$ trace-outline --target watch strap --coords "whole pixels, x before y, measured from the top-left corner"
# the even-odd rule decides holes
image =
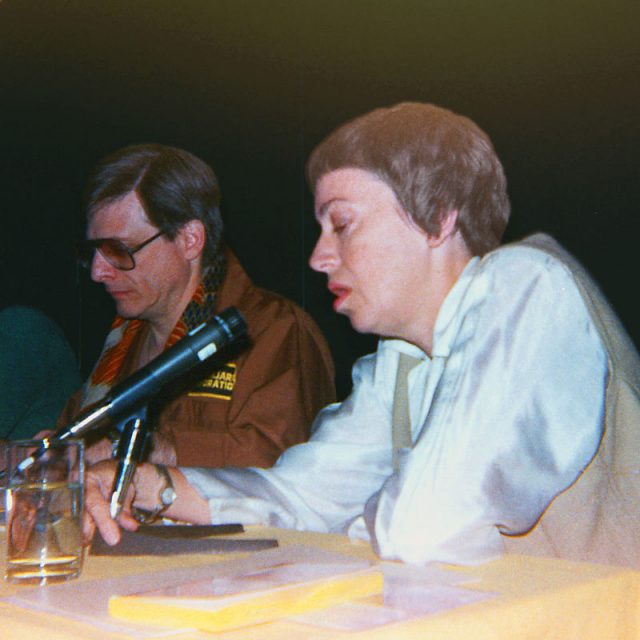
[[[148,524],[157,520],[171,505],[175,501],[176,494],[171,476],[165,464],[153,464],[153,465],[159,477],[164,480],[164,485],[160,490],[158,494],[158,502],[156,507],[152,510],[148,510],[135,507],[132,508],[132,515],[137,521],[143,524]]]

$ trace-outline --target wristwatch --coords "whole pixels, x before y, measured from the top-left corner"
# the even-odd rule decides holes
[[[148,510],[132,507],[132,515],[140,523],[146,524],[156,521],[173,503],[177,496],[170,474],[166,466],[162,464],[154,464],[157,473],[164,481],[164,485],[160,490],[158,496],[158,505],[152,510]]]

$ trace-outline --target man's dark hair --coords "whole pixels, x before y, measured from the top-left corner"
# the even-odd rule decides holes
[[[137,195],[149,221],[173,240],[181,228],[191,220],[201,220],[206,232],[206,242],[202,257],[202,276],[220,270],[224,257],[221,249],[223,225],[219,208],[220,194],[217,178],[211,168],[203,161],[189,152],[168,146],[153,144],[142,144],[123,148],[104,158],[90,176],[85,192],[85,208],[88,221],[99,210],[133,192]]]

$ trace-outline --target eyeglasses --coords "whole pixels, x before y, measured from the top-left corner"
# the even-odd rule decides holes
[[[161,230],[150,238],[130,248],[120,240],[112,238],[100,238],[82,241],[76,244],[76,254],[79,264],[85,268],[90,268],[96,249],[100,253],[109,264],[119,270],[126,271],[133,270],[136,266],[134,254],[138,252],[159,237],[165,233]]]

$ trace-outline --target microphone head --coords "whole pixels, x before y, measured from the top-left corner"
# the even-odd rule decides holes
[[[247,331],[247,325],[243,315],[236,307],[229,307],[218,314],[216,318],[227,334],[230,341],[236,340],[246,335]]]

